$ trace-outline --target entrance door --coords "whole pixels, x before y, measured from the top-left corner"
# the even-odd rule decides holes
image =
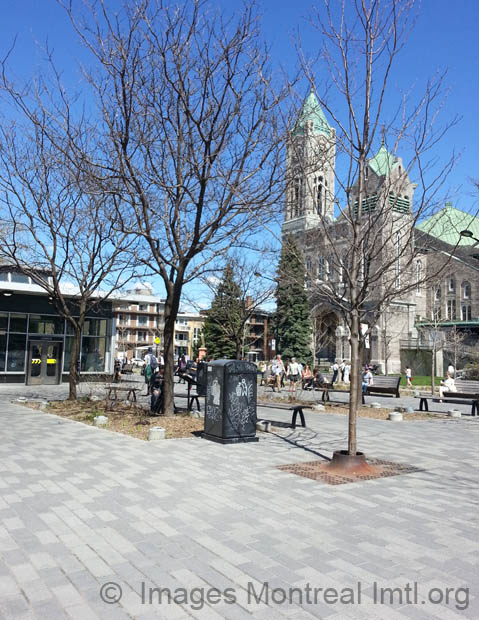
[[[42,384],[56,384],[60,383],[61,359],[61,343],[50,341],[31,341],[29,344],[29,352],[27,382],[29,385]]]

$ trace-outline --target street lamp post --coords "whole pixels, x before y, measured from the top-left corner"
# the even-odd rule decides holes
[[[476,245],[479,243],[479,239],[474,236],[472,232],[472,231],[466,229],[459,232],[460,236],[467,238],[472,239],[477,243],[473,244]]]

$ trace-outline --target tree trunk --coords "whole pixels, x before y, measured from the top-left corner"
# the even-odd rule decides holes
[[[164,330],[164,363],[165,361],[163,388],[163,414],[168,417],[174,416],[174,336],[175,322],[177,317],[181,292],[181,286],[178,291],[176,283],[175,286],[169,287],[165,303],[164,316],[165,323]]]
[[[357,410],[360,396],[359,392],[360,388],[360,375],[361,365],[359,356],[360,352],[359,339],[359,316],[357,310],[353,310],[351,314],[351,331],[350,336],[351,362],[350,392],[349,411],[348,446],[348,455],[356,455],[357,449],[357,435],[356,431],[357,423]]]
[[[81,329],[72,326],[74,331],[70,358],[69,381],[69,400],[77,400],[77,387],[79,380],[78,364],[80,356]]]

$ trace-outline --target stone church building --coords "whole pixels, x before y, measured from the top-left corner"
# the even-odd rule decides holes
[[[364,335],[364,362],[378,365],[383,372],[397,373],[403,370],[407,352],[415,347],[428,349],[431,333],[443,332],[442,340],[454,324],[466,332],[471,347],[479,340],[479,266],[478,219],[449,205],[431,218],[417,222],[414,210],[414,193],[416,185],[410,181],[401,158],[389,152],[383,143],[374,157],[368,160],[364,173],[361,214],[363,247],[358,288],[365,282],[361,331]],[[343,189],[348,198],[346,207],[339,205],[335,186],[340,180],[336,172],[336,131],[328,123],[315,95],[312,91],[305,101],[289,138],[286,163],[287,185],[282,238],[291,236],[304,255],[306,266],[306,285],[311,297],[315,361],[337,361],[350,358],[349,331],[346,318],[347,305],[343,303],[348,280],[348,266],[351,260],[351,231],[358,207],[358,181]],[[470,234],[460,235],[466,229]]]

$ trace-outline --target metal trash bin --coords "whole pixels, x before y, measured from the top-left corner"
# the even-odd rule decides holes
[[[206,373],[207,377],[206,392],[205,421],[203,437],[221,443],[234,443],[258,441],[256,434],[257,371],[256,366],[249,362],[234,360],[217,360],[208,363]]]

